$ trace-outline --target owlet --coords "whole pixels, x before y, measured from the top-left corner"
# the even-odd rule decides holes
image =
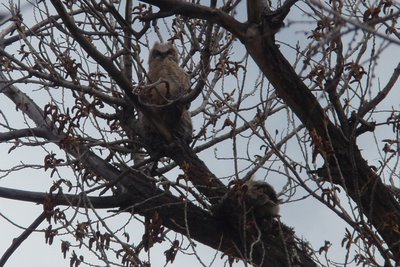
[[[190,91],[190,79],[188,75],[178,64],[178,52],[171,42],[161,43],[156,42],[150,52],[149,59],[149,68],[148,72],[149,84],[158,83],[156,86],[148,88],[140,94],[140,101],[146,104],[163,105],[184,95]],[[172,134],[176,138],[183,139],[186,143],[190,143],[192,136],[192,126],[191,117],[188,109],[188,105],[178,103],[167,107],[150,107],[152,112],[159,120]],[[139,117],[146,134],[153,135],[158,133],[153,124],[143,114]]]

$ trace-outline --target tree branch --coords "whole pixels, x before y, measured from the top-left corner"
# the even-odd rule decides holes
[[[42,212],[33,222],[18,238],[13,239],[13,241],[11,245],[6,251],[3,255],[0,260],[0,266],[4,266],[7,261],[9,258],[16,250],[22,243],[23,241],[27,239],[32,232],[44,221],[46,217],[45,212]]]
[[[61,193],[53,195],[53,200],[55,205],[81,207],[87,207],[89,202],[95,209],[102,209],[117,208],[121,207],[122,203],[126,202],[127,196],[123,195],[115,196],[110,196],[98,197],[88,196],[82,197],[82,195],[74,195]],[[43,204],[48,197],[48,193],[42,193],[15,189],[0,187],[0,198],[5,198],[14,200],[30,202],[34,203]]]
[[[397,81],[400,75],[400,62],[395,69],[389,81],[383,89],[383,90],[378,93],[372,100],[364,104],[360,109],[357,115],[361,118],[365,116],[369,111],[373,109],[383,100],[384,100],[391,90]]]
[[[37,137],[41,137],[45,138],[47,135],[47,130],[46,130],[42,128],[27,128],[25,129],[21,129],[7,132],[3,133],[0,133],[0,142],[3,142],[15,139],[26,137],[30,137],[34,136]]]
[[[142,1],[158,7],[159,7],[161,12],[168,11],[170,15],[177,14],[189,17],[194,18],[204,19],[217,24],[223,27],[234,34],[234,35],[240,39],[242,39],[245,37],[247,25],[238,21],[228,14],[221,10],[208,7],[198,4],[194,4],[189,2],[178,0],[142,0]],[[150,16],[148,19],[152,19]]]

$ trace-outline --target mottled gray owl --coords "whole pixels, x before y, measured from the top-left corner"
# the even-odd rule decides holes
[[[158,83],[156,86],[148,88],[140,94],[140,101],[145,104],[163,105],[184,95],[190,91],[190,80],[189,76],[178,64],[178,52],[172,43],[160,43],[156,42],[150,52],[149,59],[149,68],[148,72],[149,84]],[[188,109],[188,105],[181,104],[178,104],[167,107],[150,107],[154,115],[171,131],[172,135],[183,140],[189,144],[192,137],[192,126],[191,117]],[[157,134],[156,128],[148,119],[141,115],[140,120],[144,129],[146,134],[152,135]]]

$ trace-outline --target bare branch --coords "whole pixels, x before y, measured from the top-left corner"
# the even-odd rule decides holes
[[[88,196],[84,197],[81,195],[73,195],[69,194],[59,193],[60,194],[53,195],[52,198],[56,206],[66,206],[83,207],[87,207],[89,202],[95,209],[102,209],[117,208],[121,207],[122,203],[125,203],[128,197],[123,195],[115,196],[108,196],[100,197]],[[42,204],[49,197],[49,193],[42,193],[15,189],[0,187],[0,198],[4,198],[21,201],[30,202],[38,204]]]
[[[364,104],[360,109],[358,113],[358,115],[360,118],[364,117],[367,113],[376,107],[381,101],[385,99],[396,83],[400,75],[400,62],[395,69],[391,77],[386,85],[372,100],[367,103]]]
[[[241,23],[223,11],[218,9],[215,9],[204,6],[201,5],[179,0],[145,0],[142,1],[151,4],[160,8],[160,12],[169,12],[167,13],[170,17],[173,14],[178,14],[189,17],[196,18],[204,19],[217,24],[223,27],[231,32],[240,39],[243,39],[246,33],[246,24]],[[153,19],[150,15],[147,19]]]
[[[32,223],[19,237],[14,239],[11,246],[9,247],[3,255],[0,260],[0,266],[4,266],[9,258],[16,250],[22,243],[23,241],[27,239],[32,232],[44,221],[46,217],[45,212],[42,212]]]

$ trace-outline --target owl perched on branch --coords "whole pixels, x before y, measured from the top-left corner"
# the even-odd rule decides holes
[[[244,182],[246,183],[242,186],[245,193],[245,201],[254,208],[254,211],[257,217],[274,217],[279,215],[279,204],[280,202],[274,189],[269,183],[262,181],[251,180]]]
[[[189,76],[178,64],[178,51],[171,42],[161,43],[156,42],[150,52],[149,59],[148,84],[139,96],[140,102],[148,107],[153,115],[170,132],[173,137],[184,140],[186,143],[190,143],[192,136],[192,126],[191,117],[188,108],[188,104],[176,102],[171,105],[167,105],[188,93],[190,89],[190,80]],[[139,118],[146,136],[150,136],[159,135],[153,121],[149,118],[146,118],[143,114],[139,114]]]
[[[233,187],[230,188],[214,211],[215,215],[230,224],[236,229],[250,229],[252,228],[247,226],[257,224],[259,228],[266,229],[270,228],[274,217],[279,216],[279,206],[280,202],[274,189],[271,185],[266,182],[251,179],[245,182],[239,181],[235,182]]]

